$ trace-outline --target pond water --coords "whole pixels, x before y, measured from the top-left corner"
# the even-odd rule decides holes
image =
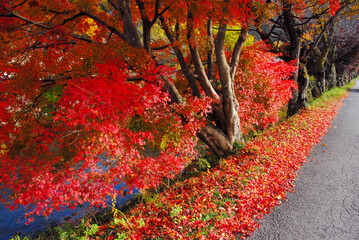
[[[90,209],[88,204],[74,209],[66,209],[63,211],[54,211],[51,215],[46,217],[40,216],[34,216],[35,220],[27,225],[25,224],[26,220],[24,216],[25,216],[25,207],[11,211],[5,207],[5,204],[0,204],[0,240],[7,240],[11,239],[15,235],[20,235],[24,234],[30,236],[42,232],[47,228],[51,226],[55,226],[64,223],[68,221],[79,219],[85,215],[89,210],[94,211],[97,209]],[[124,197],[120,197],[116,199],[116,205],[120,206],[124,204],[129,200],[137,193],[140,192],[136,189],[134,189],[132,194],[128,194]],[[122,187],[126,187],[124,183],[117,185],[114,187],[119,191]],[[105,153],[101,155],[100,154],[99,159],[106,160],[106,155]],[[99,168],[105,169],[100,162],[98,164]],[[111,201],[108,197],[108,204],[111,205]]]
[[[26,220],[24,216],[25,212],[25,207],[11,211],[5,207],[5,204],[0,204],[0,240],[9,240],[15,235],[19,234],[21,237],[21,234],[30,235],[30,236],[37,233],[42,232],[49,226],[55,226],[63,223],[67,221],[78,219],[82,217],[86,214],[87,210],[90,210],[88,206],[78,207],[74,210],[66,209],[63,211],[55,212],[51,215],[47,217],[39,216],[33,217],[36,219],[27,225],[25,224]],[[124,197],[116,199],[116,205],[122,205],[132,198],[133,194],[131,195],[127,195]],[[134,194],[139,191],[134,190]]]

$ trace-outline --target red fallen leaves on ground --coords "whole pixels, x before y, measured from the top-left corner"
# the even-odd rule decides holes
[[[118,236],[127,237],[131,239],[232,239],[236,236],[243,239],[252,234],[255,229],[259,227],[257,220],[262,218],[264,214],[269,213],[274,206],[279,205],[286,196],[286,192],[293,190],[295,177],[301,165],[306,161],[306,157],[314,145],[319,143],[321,138],[327,131],[332,121],[342,104],[343,98],[329,101],[324,105],[305,110],[287,121],[268,130],[251,142],[237,155],[222,161],[219,166],[197,177],[193,177],[183,182],[178,182],[167,191],[157,196],[151,201],[139,205],[129,212],[125,221],[120,221],[101,227],[102,231],[117,232]]]

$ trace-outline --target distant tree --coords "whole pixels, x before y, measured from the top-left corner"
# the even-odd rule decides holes
[[[342,17],[352,13],[356,9],[358,5],[357,1],[331,1],[326,3],[323,1],[309,1],[305,4],[294,1],[273,1],[279,14],[273,18],[267,23],[263,24],[263,21],[257,21],[255,26],[258,33],[262,39],[269,42],[278,51],[283,52],[284,59],[287,61],[293,60],[297,61],[298,71],[294,74],[294,78],[298,85],[298,89],[293,89],[293,97],[290,101],[288,107],[288,117],[296,113],[302,108],[307,106],[308,97],[307,96],[309,78],[308,74],[315,75],[317,88],[320,93],[324,93],[325,89],[325,65],[328,54],[332,46],[332,41],[335,28],[335,23]],[[310,69],[306,68],[310,65]]]
[[[349,19],[344,19],[339,22],[337,26],[337,30],[334,35],[335,50],[333,48],[334,55],[332,60],[335,65],[337,72],[338,77],[341,78],[350,77],[351,73],[357,74],[359,69],[359,20],[355,17]]]

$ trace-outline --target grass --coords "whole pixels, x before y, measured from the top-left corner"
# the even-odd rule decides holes
[[[342,87],[336,87],[326,92],[327,93],[319,98],[312,100],[309,104],[309,108],[314,107],[320,106],[326,103],[326,101],[330,100],[331,99],[336,99],[340,98],[346,93],[353,87],[355,86],[356,82],[359,79],[356,79],[354,80]]]

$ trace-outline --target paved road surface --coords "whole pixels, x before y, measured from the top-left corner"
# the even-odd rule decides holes
[[[296,182],[296,193],[292,193],[288,195],[288,201],[277,207],[268,215],[264,218],[260,228],[247,240],[319,240],[323,239],[328,240],[359,240],[359,81],[351,91],[349,96],[345,101],[342,107],[328,132],[320,144],[312,150],[310,159],[316,159],[305,164],[301,169]]]

